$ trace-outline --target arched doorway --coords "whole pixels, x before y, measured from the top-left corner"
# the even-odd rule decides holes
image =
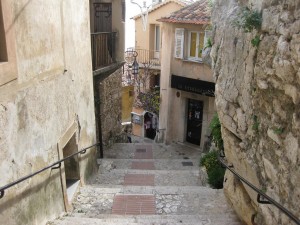
[[[149,112],[145,112],[144,117],[144,137],[146,137],[154,140],[154,139],[156,135],[156,131],[158,124],[158,118],[156,114]]]

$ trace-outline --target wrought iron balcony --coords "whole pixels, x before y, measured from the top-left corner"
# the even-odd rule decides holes
[[[116,62],[116,55],[115,51],[116,41],[116,32],[98,32],[96,33],[91,33],[91,37],[92,57],[92,63],[93,71],[107,66],[111,64]]]
[[[161,64],[160,59],[160,52],[158,51],[142,49],[136,49],[134,50],[138,53],[137,62],[141,65],[139,66],[143,67],[143,64],[149,65],[149,64],[154,67],[160,67]]]

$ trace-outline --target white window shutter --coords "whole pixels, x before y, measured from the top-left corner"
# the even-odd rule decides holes
[[[184,28],[176,28],[175,31],[175,44],[174,57],[177,58],[183,59],[183,54],[184,38]]]

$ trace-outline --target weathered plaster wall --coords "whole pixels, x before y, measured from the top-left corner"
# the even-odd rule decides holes
[[[216,103],[222,127],[226,157],[238,172],[247,179],[283,205],[300,218],[299,204],[300,200],[300,179],[299,160],[300,150],[299,146],[300,112],[300,81],[299,77],[300,65],[300,2],[292,0],[281,1],[263,0],[252,1],[248,0],[230,0],[226,1],[216,0],[213,11],[212,20],[215,31],[211,56],[213,57],[214,75],[216,82]],[[250,225],[252,214],[257,224],[293,224],[272,205],[259,205],[256,201],[256,195],[237,180],[233,179],[231,174],[227,171],[226,175],[225,192],[240,216]],[[262,25],[261,29],[246,33],[232,25],[240,9],[245,6],[251,7],[262,13]],[[258,34],[261,41],[258,48],[252,46],[251,41]]]
[[[143,30],[142,19],[143,18],[139,17],[135,20],[135,48],[139,49],[154,50],[153,48],[154,48],[153,44],[155,36],[154,29],[151,29],[150,23],[151,24],[162,25],[162,23],[157,21],[157,19],[159,19],[164,16],[167,16],[173,12],[174,12],[182,8],[183,6],[179,4],[172,1],[169,2],[154,10],[148,14],[147,25],[146,31]]]
[[[79,149],[95,143],[95,133],[94,108],[90,48],[89,23],[89,1],[55,0],[51,1],[33,0],[15,0],[8,3],[12,13],[10,23],[5,29],[6,34],[14,32],[15,50],[17,70],[16,78],[18,79],[0,87],[0,155],[2,175],[0,179],[0,184],[4,185],[41,168],[59,159],[57,145],[68,129],[75,122],[77,126],[76,136]],[[58,216],[64,209],[64,204],[60,174],[60,170],[49,170],[14,187],[7,190],[4,197],[0,203],[0,220],[8,224],[44,224],[47,220]],[[81,180],[83,184],[95,167],[94,152],[93,150],[80,159],[80,168]],[[0,69],[1,76],[6,74]]]

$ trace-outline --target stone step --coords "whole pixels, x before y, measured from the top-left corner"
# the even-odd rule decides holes
[[[99,166],[99,170],[100,172],[105,171],[110,171],[113,169],[131,169],[135,164],[140,163],[144,163],[146,164],[153,163],[156,170],[188,170],[199,169],[199,160],[197,159],[143,159],[110,159],[104,158],[106,159],[98,159],[97,161]]]
[[[136,175],[140,174],[146,176],[151,174],[154,178],[154,184],[152,185],[159,186],[195,186],[197,185],[202,186],[206,185],[207,176],[205,172],[199,169],[195,170],[144,170],[122,169],[114,169],[109,172],[98,173],[91,182],[94,184],[103,185],[124,185],[124,179],[131,175]]]
[[[236,217],[230,215],[220,216],[213,216],[213,217],[206,215],[151,215],[143,216],[145,215],[132,216],[128,215],[124,216],[112,215],[99,215],[99,218],[92,218],[82,217],[78,214],[76,215],[63,217],[52,222],[49,222],[48,225],[95,225],[243,225]]]
[[[153,195],[155,198],[156,214],[168,215],[169,214],[191,215],[200,214],[206,215],[213,214],[217,215],[228,214],[234,215],[232,210],[228,205],[222,190],[218,190],[205,187],[190,186],[184,187],[138,187],[134,186],[122,187],[123,186],[106,188],[89,185],[81,188],[79,193],[73,203],[75,213],[82,213],[84,216],[97,218],[98,215],[105,214],[110,214],[112,211],[112,207],[115,196],[120,195]]]
[[[109,149],[104,152],[104,158],[117,159],[133,159],[137,150],[142,150],[151,151],[154,159],[185,159],[187,156],[189,159],[198,160],[199,161],[201,154],[200,148],[196,149],[189,146],[185,146],[178,144],[165,145],[159,144],[139,144],[129,143],[127,144],[121,143],[119,144],[115,144]]]

